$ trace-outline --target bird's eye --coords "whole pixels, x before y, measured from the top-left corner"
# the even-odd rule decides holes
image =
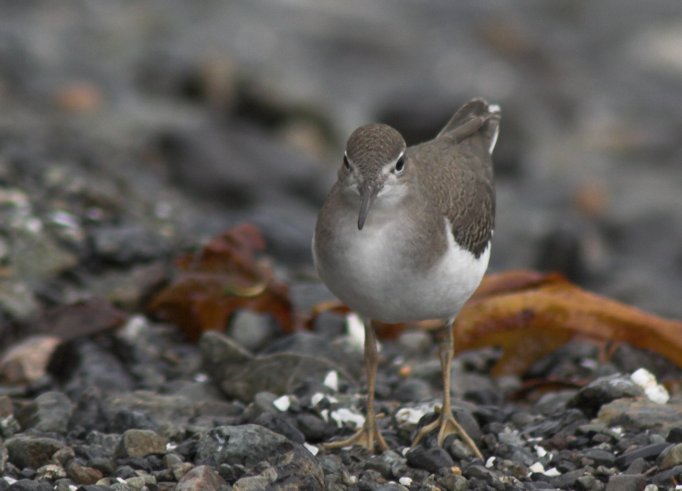
[[[404,168],[405,163],[404,160],[404,156],[401,156],[398,160],[395,165],[395,172],[398,173],[402,172]]]
[[[351,166],[348,159],[346,155],[344,155],[343,160],[343,164],[346,170],[350,170],[351,168]]]

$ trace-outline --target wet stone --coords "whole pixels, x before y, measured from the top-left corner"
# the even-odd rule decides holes
[[[246,310],[240,310],[233,315],[228,330],[228,334],[234,341],[247,350],[255,352],[262,348],[276,332],[276,327],[271,316]]]
[[[682,427],[675,427],[670,430],[666,439],[669,443],[682,443]]]
[[[306,441],[304,434],[284,417],[270,412],[264,412],[252,421],[253,423],[267,428],[286,437],[292,441],[301,444]]]
[[[73,460],[67,464],[65,469],[68,477],[75,483],[83,485],[94,484],[104,477],[104,475],[102,471],[96,468],[84,465],[75,460]]]
[[[43,481],[36,481],[25,479],[20,479],[7,488],[6,489],[10,491],[53,491],[53,486],[49,482]]]

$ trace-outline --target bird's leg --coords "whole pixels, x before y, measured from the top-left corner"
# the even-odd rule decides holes
[[[443,404],[439,416],[436,420],[420,429],[415,438],[412,444],[414,448],[425,435],[438,428],[437,441],[438,445],[442,446],[446,437],[453,433],[458,433],[459,435],[479,459],[483,460],[483,456],[475,443],[455,418],[452,413],[450,392],[451,382],[451,369],[454,352],[454,348],[453,325],[452,321],[448,321],[446,327],[446,335],[440,346],[440,359],[442,372],[443,390]]]
[[[365,319],[365,336],[364,359],[368,386],[367,405],[365,422],[362,428],[352,436],[343,440],[331,442],[324,445],[325,449],[341,448],[353,445],[358,445],[364,447],[370,452],[374,452],[376,446],[382,451],[388,450],[388,446],[378,429],[374,409],[374,398],[378,358],[376,340],[376,336],[370,319]]]

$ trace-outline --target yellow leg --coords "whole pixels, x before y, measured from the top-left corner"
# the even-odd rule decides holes
[[[446,336],[440,347],[440,359],[442,372],[443,390],[443,405],[438,418],[431,423],[421,428],[413,441],[412,446],[416,446],[427,434],[438,428],[437,441],[438,445],[442,446],[446,437],[456,432],[470,448],[479,459],[483,460],[483,456],[475,443],[454,417],[452,413],[450,392],[451,378],[451,369],[454,352],[453,324],[449,320],[446,327]]]
[[[370,320],[366,318],[365,323],[365,338],[364,359],[368,385],[367,406],[367,411],[364,426],[352,436],[346,439],[325,444],[323,448],[328,449],[332,449],[358,445],[363,447],[373,453],[376,446],[382,451],[388,450],[388,446],[378,429],[376,422],[376,418],[374,408],[374,398],[377,366],[378,364],[378,358],[376,340],[376,336]]]

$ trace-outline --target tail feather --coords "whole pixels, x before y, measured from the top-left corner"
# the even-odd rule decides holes
[[[485,139],[490,153],[492,153],[496,143],[499,132],[499,125],[501,117],[500,106],[493,104],[488,104],[484,99],[476,98],[466,103],[460,107],[441,131],[437,137],[445,136],[454,139],[458,142],[462,141],[476,134],[481,134]]]

